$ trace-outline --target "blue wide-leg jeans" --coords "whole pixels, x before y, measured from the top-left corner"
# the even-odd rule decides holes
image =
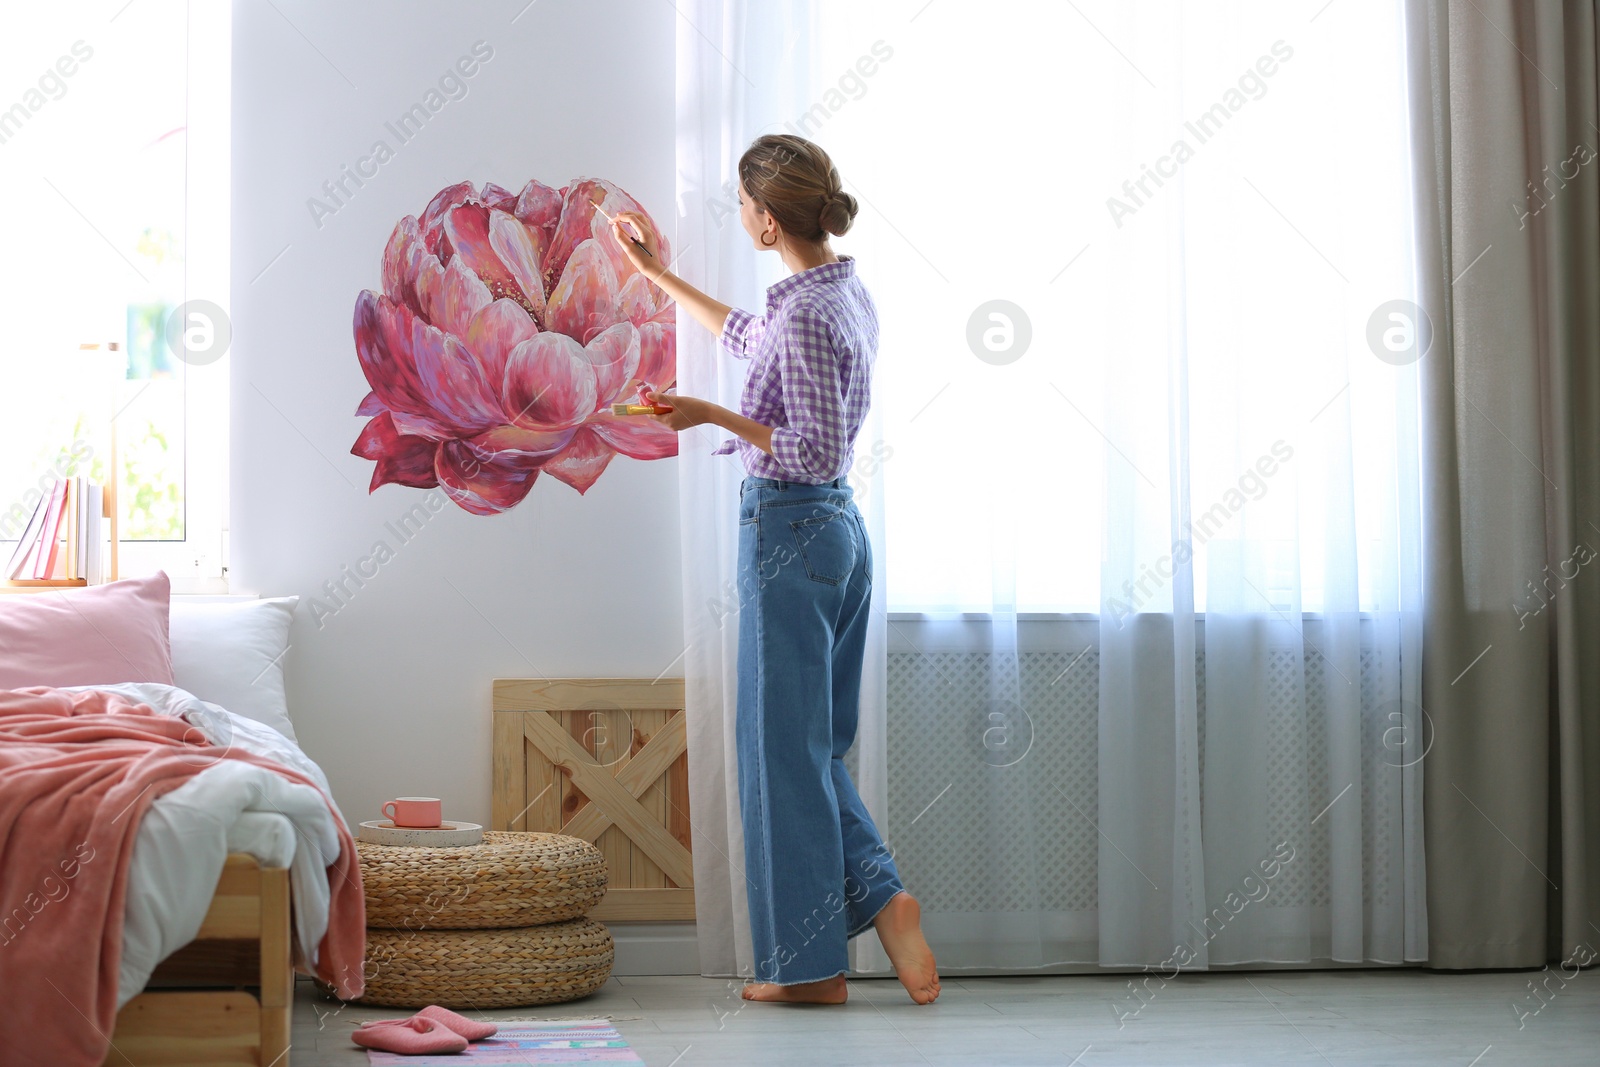
[[[736,739],[748,899],[757,981],[788,985],[822,980],[848,972],[847,941],[867,929],[883,906],[904,888],[892,859],[842,761],[855,739],[872,574],[871,551],[863,520],[844,478],[821,486],[748,476],[742,484],[738,552],[739,622]]]

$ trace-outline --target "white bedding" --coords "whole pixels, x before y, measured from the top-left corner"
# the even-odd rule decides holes
[[[330,893],[325,868],[339,856],[340,840],[330,805],[331,791],[321,769],[279,731],[201,700],[180,688],[150,683],[66,687],[110,691],[192,723],[215,745],[229,745],[280,762],[308,776],[322,792],[271,771],[236,760],[220,759],[177,788],[152,801],[136,835],[130,863],[117,1003],[118,1010],[142,990],[157,964],[197,935],[228,852],[249,852],[265,865],[290,866],[296,968],[307,973],[316,962],[320,943],[327,928]]]

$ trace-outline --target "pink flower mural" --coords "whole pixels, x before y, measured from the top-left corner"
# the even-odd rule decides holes
[[[376,463],[368,492],[388,483],[444,490],[463,510],[482,515],[500,513],[523,501],[541,471],[585,493],[617,454],[649,461],[677,454],[677,434],[647,417],[612,416],[611,404],[636,398],[645,386],[661,390],[675,381],[675,319],[671,301],[629,262],[594,202],[614,217],[621,210],[649,214],[622,189],[604,180],[580,179],[559,190],[530,180],[518,195],[490,182],[479,191],[468,181],[440,190],[419,217],[407,215],[397,224],[382,255],[382,292],[364,290],[355,301],[354,331],[357,354],[371,389],[355,413],[370,418],[351,451]],[[661,237],[660,259],[670,263],[670,250]]]

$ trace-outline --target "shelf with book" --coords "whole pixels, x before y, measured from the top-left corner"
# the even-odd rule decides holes
[[[0,593],[25,593],[87,586],[117,580],[120,531],[117,485],[119,478],[116,425],[114,418],[110,422],[109,483],[103,486],[78,476],[56,477],[40,496],[16,546],[0,575]],[[99,344],[83,344],[80,349],[99,349]],[[114,352],[119,344],[111,343],[108,347]]]
[[[115,573],[105,565],[108,541],[117,538],[115,511],[103,487],[76,476],[54,480],[49,490],[42,495],[1,576],[5,582],[0,591],[25,591],[88,586],[114,579]]]

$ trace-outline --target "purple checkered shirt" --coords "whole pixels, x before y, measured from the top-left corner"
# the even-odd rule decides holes
[[[856,276],[854,257],[840,254],[838,260],[796,273],[767,288],[766,315],[760,319],[738,308],[730,309],[720,336],[721,346],[732,356],[751,359],[741,398],[741,414],[773,429],[770,455],[739,437],[724,442],[713,454],[728,454],[738,448],[749,475],[818,485],[846,474],[852,462],[854,440],[870,404],[870,380],[878,342],[877,310],[869,293]]]

